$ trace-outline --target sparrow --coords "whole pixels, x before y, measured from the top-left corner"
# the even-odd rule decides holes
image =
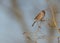
[[[32,24],[32,28],[36,22],[39,21],[43,21],[43,19],[45,15],[45,10],[42,10],[42,11],[38,13],[36,17],[34,19],[34,23]]]

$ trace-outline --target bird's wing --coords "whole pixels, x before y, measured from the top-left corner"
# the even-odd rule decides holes
[[[40,17],[40,12],[34,19],[34,20],[38,18],[39,15]]]

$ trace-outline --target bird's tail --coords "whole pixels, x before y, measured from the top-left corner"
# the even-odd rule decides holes
[[[32,28],[36,22],[35,20],[34,23],[32,24]]]

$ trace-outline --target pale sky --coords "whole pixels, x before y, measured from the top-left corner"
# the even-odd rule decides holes
[[[23,34],[24,31],[23,31],[21,26],[20,25],[17,21],[15,17],[12,12],[13,11],[11,11],[6,7],[11,7],[11,1],[9,0],[3,0],[2,4],[0,4],[0,43],[25,43],[26,42],[24,37]],[[27,25],[28,25],[30,32],[34,32],[37,28],[37,24],[36,23],[34,27],[32,27],[32,25],[33,21],[34,23],[34,18],[37,14],[38,13],[42,10],[45,10],[46,9],[48,5],[46,1],[44,0],[18,0],[18,4],[20,9],[21,7],[24,17],[25,20]],[[48,24],[47,26],[48,21],[44,21],[46,22],[41,23],[41,32],[45,34],[42,34],[43,35],[49,36],[48,35],[48,28],[49,30]],[[47,43],[47,40],[45,39],[40,39],[36,41],[38,41],[38,43]],[[46,14],[44,19],[50,18],[49,14],[50,15],[48,12],[48,11],[46,11]],[[57,43],[57,39],[55,37],[54,43]],[[58,36],[57,32],[55,35],[56,36],[57,35]],[[38,34],[40,35],[41,33],[39,32]],[[6,6],[1,5],[3,4]],[[60,26],[59,23],[58,26]],[[60,15],[60,13],[58,14],[59,15]],[[58,16],[58,17],[59,17],[60,16]],[[33,35],[33,37],[34,37],[34,36]]]

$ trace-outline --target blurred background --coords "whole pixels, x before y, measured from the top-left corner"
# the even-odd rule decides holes
[[[59,37],[60,38],[59,30],[60,28],[60,0],[0,0],[0,43],[60,43],[59,41],[60,41]],[[39,31],[38,30],[38,24],[36,23],[33,28],[32,25],[33,21],[34,23],[34,17],[41,11],[44,10],[45,10],[46,13],[44,19],[45,20],[47,21],[41,22],[39,20],[39,24],[41,27]],[[24,34],[22,33],[27,32]],[[36,34],[35,32],[36,30]]]

